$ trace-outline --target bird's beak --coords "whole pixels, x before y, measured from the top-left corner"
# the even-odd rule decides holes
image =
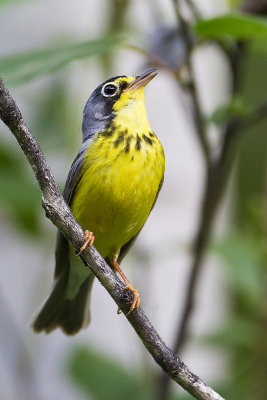
[[[129,84],[129,86],[125,89],[128,90],[134,90],[139,88],[144,87],[158,74],[158,71],[155,69],[151,69],[146,72],[138,76],[136,76],[135,80]]]

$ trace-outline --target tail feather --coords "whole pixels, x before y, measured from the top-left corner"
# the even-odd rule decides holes
[[[72,300],[65,298],[69,272],[67,268],[62,275],[56,280],[53,288],[41,309],[33,319],[31,325],[34,331],[38,333],[42,331],[49,333],[59,327],[68,335],[73,335],[81,329],[87,327],[90,321],[90,296],[94,275],[90,274],[81,285],[79,290],[76,295]]]

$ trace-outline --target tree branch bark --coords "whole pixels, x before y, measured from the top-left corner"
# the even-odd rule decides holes
[[[34,172],[42,193],[42,203],[46,215],[58,229],[60,229],[64,235],[76,250],[80,249],[84,241],[84,232],[74,218],[68,206],[65,202],[54,180],[53,176],[42,152],[38,144],[29,131],[19,109],[0,79],[0,117],[14,135],[28,160]],[[169,376],[197,399],[202,400],[224,400],[221,396],[209,387],[184,364],[165,344],[147,318],[140,306],[138,310],[130,314],[126,317],[154,359]],[[82,254],[83,259],[123,312],[126,313],[131,303],[132,294],[124,290],[124,285],[113,272],[93,246],[91,249],[86,249]]]

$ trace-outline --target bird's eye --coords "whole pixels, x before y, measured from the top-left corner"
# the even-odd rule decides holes
[[[118,88],[116,85],[109,83],[104,86],[103,86],[102,90],[102,94],[106,97],[111,97],[117,94]]]

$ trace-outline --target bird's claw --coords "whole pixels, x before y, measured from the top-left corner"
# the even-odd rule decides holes
[[[140,304],[140,296],[138,292],[131,284],[127,284],[124,288],[123,290],[129,290],[133,293],[134,297],[134,298],[131,305],[130,309],[127,313],[126,316],[128,315],[138,308]],[[117,313],[120,314],[122,312],[120,308],[118,308]]]
[[[93,234],[94,233],[87,230],[84,232],[85,240],[85,241],[83,245],[80,249],[80,250],[77,254],[77,256],[80,256],[82,252],[86,249],[87,246],[92,247],[92,246],[94,242],[95,238]]]

